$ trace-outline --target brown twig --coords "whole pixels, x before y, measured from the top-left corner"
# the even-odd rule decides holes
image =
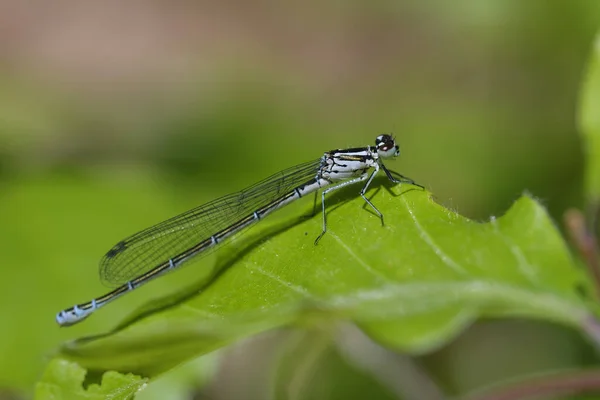
[[[572,242],[584,260],[594,284],[596,299],[600,299],[600,258],[594,224],[595,217],[590,218],[590,226],[586,223],[586,219],[582,212],[576,209],[570,209],[565,212],[564,218],[564,222]],[[592,215],[597,215],[597,211],[594,210]]]

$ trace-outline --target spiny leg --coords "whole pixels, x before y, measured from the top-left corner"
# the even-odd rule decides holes
[[[322,193],[322,207],[323,225],[323,229],[320,235],[316,239],[314,243],[316,245],[326,232],[326,223],[325,200],[325,195],[330,192],[343,187],[362,181],[366,179],[368,175],[364,174],[358,177],[341,183],[335,186],[325,189]]]
[[[375,168],[374,170],[369,177],[369,178],[360,193],[361,197],[366,201],[366,203],[370,205],[378,216],[380,217],[382,225],[384,225],[384,219],[383,215],[374,205],[365,195],[366,191],[367,191],[370,184],[377,173],[378,173],[379,169],[379,165],[377,162],[374,167]]]
[[[305,215],[301,216],[302,219],[309,219],[313,218],[316,214],[317,210],[317,203],[318,195],[318,191],[315,191],[314,199],[313,208],[312,212],[308,213]]]
[[[318,191],[315,191],[314,201],[313,205],[313,209],[312,216],[315,216],[316,214],[317,209],[317,205]]]
[[[389,179],[394,183],[407,183],[411,185],[419,187],[424,190],[424,186],[420,185],[410,178],[403,175],[394,171],[388,170],[382,162],[381,166],[385,173],[388,178]],[[393,174],[397,175],[400,179],[394,178]]]

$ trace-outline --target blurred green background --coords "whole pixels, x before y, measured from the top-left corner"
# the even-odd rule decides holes
[[[579,85],[600,19],[600,2],[592,0],[388,1],[319,1],[289,2],[233,0],[222,2],[186,1],[49,3],[41,1],[2,3],[0,39],[0,305],[0,391],[8,396],[26,397],[59,343],[79,336],[107,330],[156,291],[176,290],[178,282],[193,276],[193,268],[142,289],[73,328],[59,330],[54,321],[56,311],[105,292],[97,276],[97,260],[122,237],[213,198],[241,188],[285,167],[316,158],[329,149],[373,144],[376,134],[393,132],[403,153],[390,167],[426,186],[443,204],[479,221],[503,213],[522,192],[530,192],[546,205],[558,224],[566,207],[582,205],[582,154],[575,124]],[[499,321],[479,323],[452,345],[418,360],[444,390],[457,394],[504,378],[528,372],[584,365],[596,361],[579,333],[558,326],[521,321]],[[214,366],[221,388],[233,371]],[[212,398],[237,398],[230,393],[224,396],[213,382]]]

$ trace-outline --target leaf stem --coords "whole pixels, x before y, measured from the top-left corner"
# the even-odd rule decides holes
[[[511,385],[507,385],[500,388],[488,389],[475,394],[464,397],[463,400],[521,400],[534,398],[538,399],[583,393],[600,393],[600,369],[586,371],[566,372],[549,374],[542,377],[531,378]]]
[[[443,392],[414,358],[392,352],[375,342],[355,326],[350,324],[342,325],[337,336],[337,347],[346,360],[361,370],[373,376],[377,381],[400,399],[410,400],[414,399],[443,400],[447,399]]]

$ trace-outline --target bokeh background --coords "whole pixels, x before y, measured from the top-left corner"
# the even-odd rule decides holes
[[[501,215],[523,191],[538,197],[558,222],[567,206],[582,206],[582,153],[576,129],[578,90],[600,18],[600,2],[592,0],[386,1],[156,1],[51,2],[2,0],[0,10],[0,398],[26,398],[59,343],[81,335],[107,330],[157,290],[174,287],[194,271],[143,289],[78,326],[60,330],[53,321],[56,311],[105,292],[97,277],[97,259],[119,239],[160,220],[251,183],[281,169],[317,157],[328,149],[372,144],[376,135],[392,131],[401,145],[402,156],[390,166],[426,186],[444,204],[475,220]],[[448,393],[461,393],[498,380],[528,372],[585,365],[597,361],[584,339],[576,332],[550,324],[521,321],[488,321],[479,323],[448,347],[417,360]],[[242,348],[220,352],[226,361],[220,364],[214,356],[172,374],[148,390],[173,395],[177,381],[198,388],[208,379],[210,398],[245,398],[251,391],[232,393],[226,382],[244,383],[240,378],[255,370],[261,354],[252,353],[252,364]]]

